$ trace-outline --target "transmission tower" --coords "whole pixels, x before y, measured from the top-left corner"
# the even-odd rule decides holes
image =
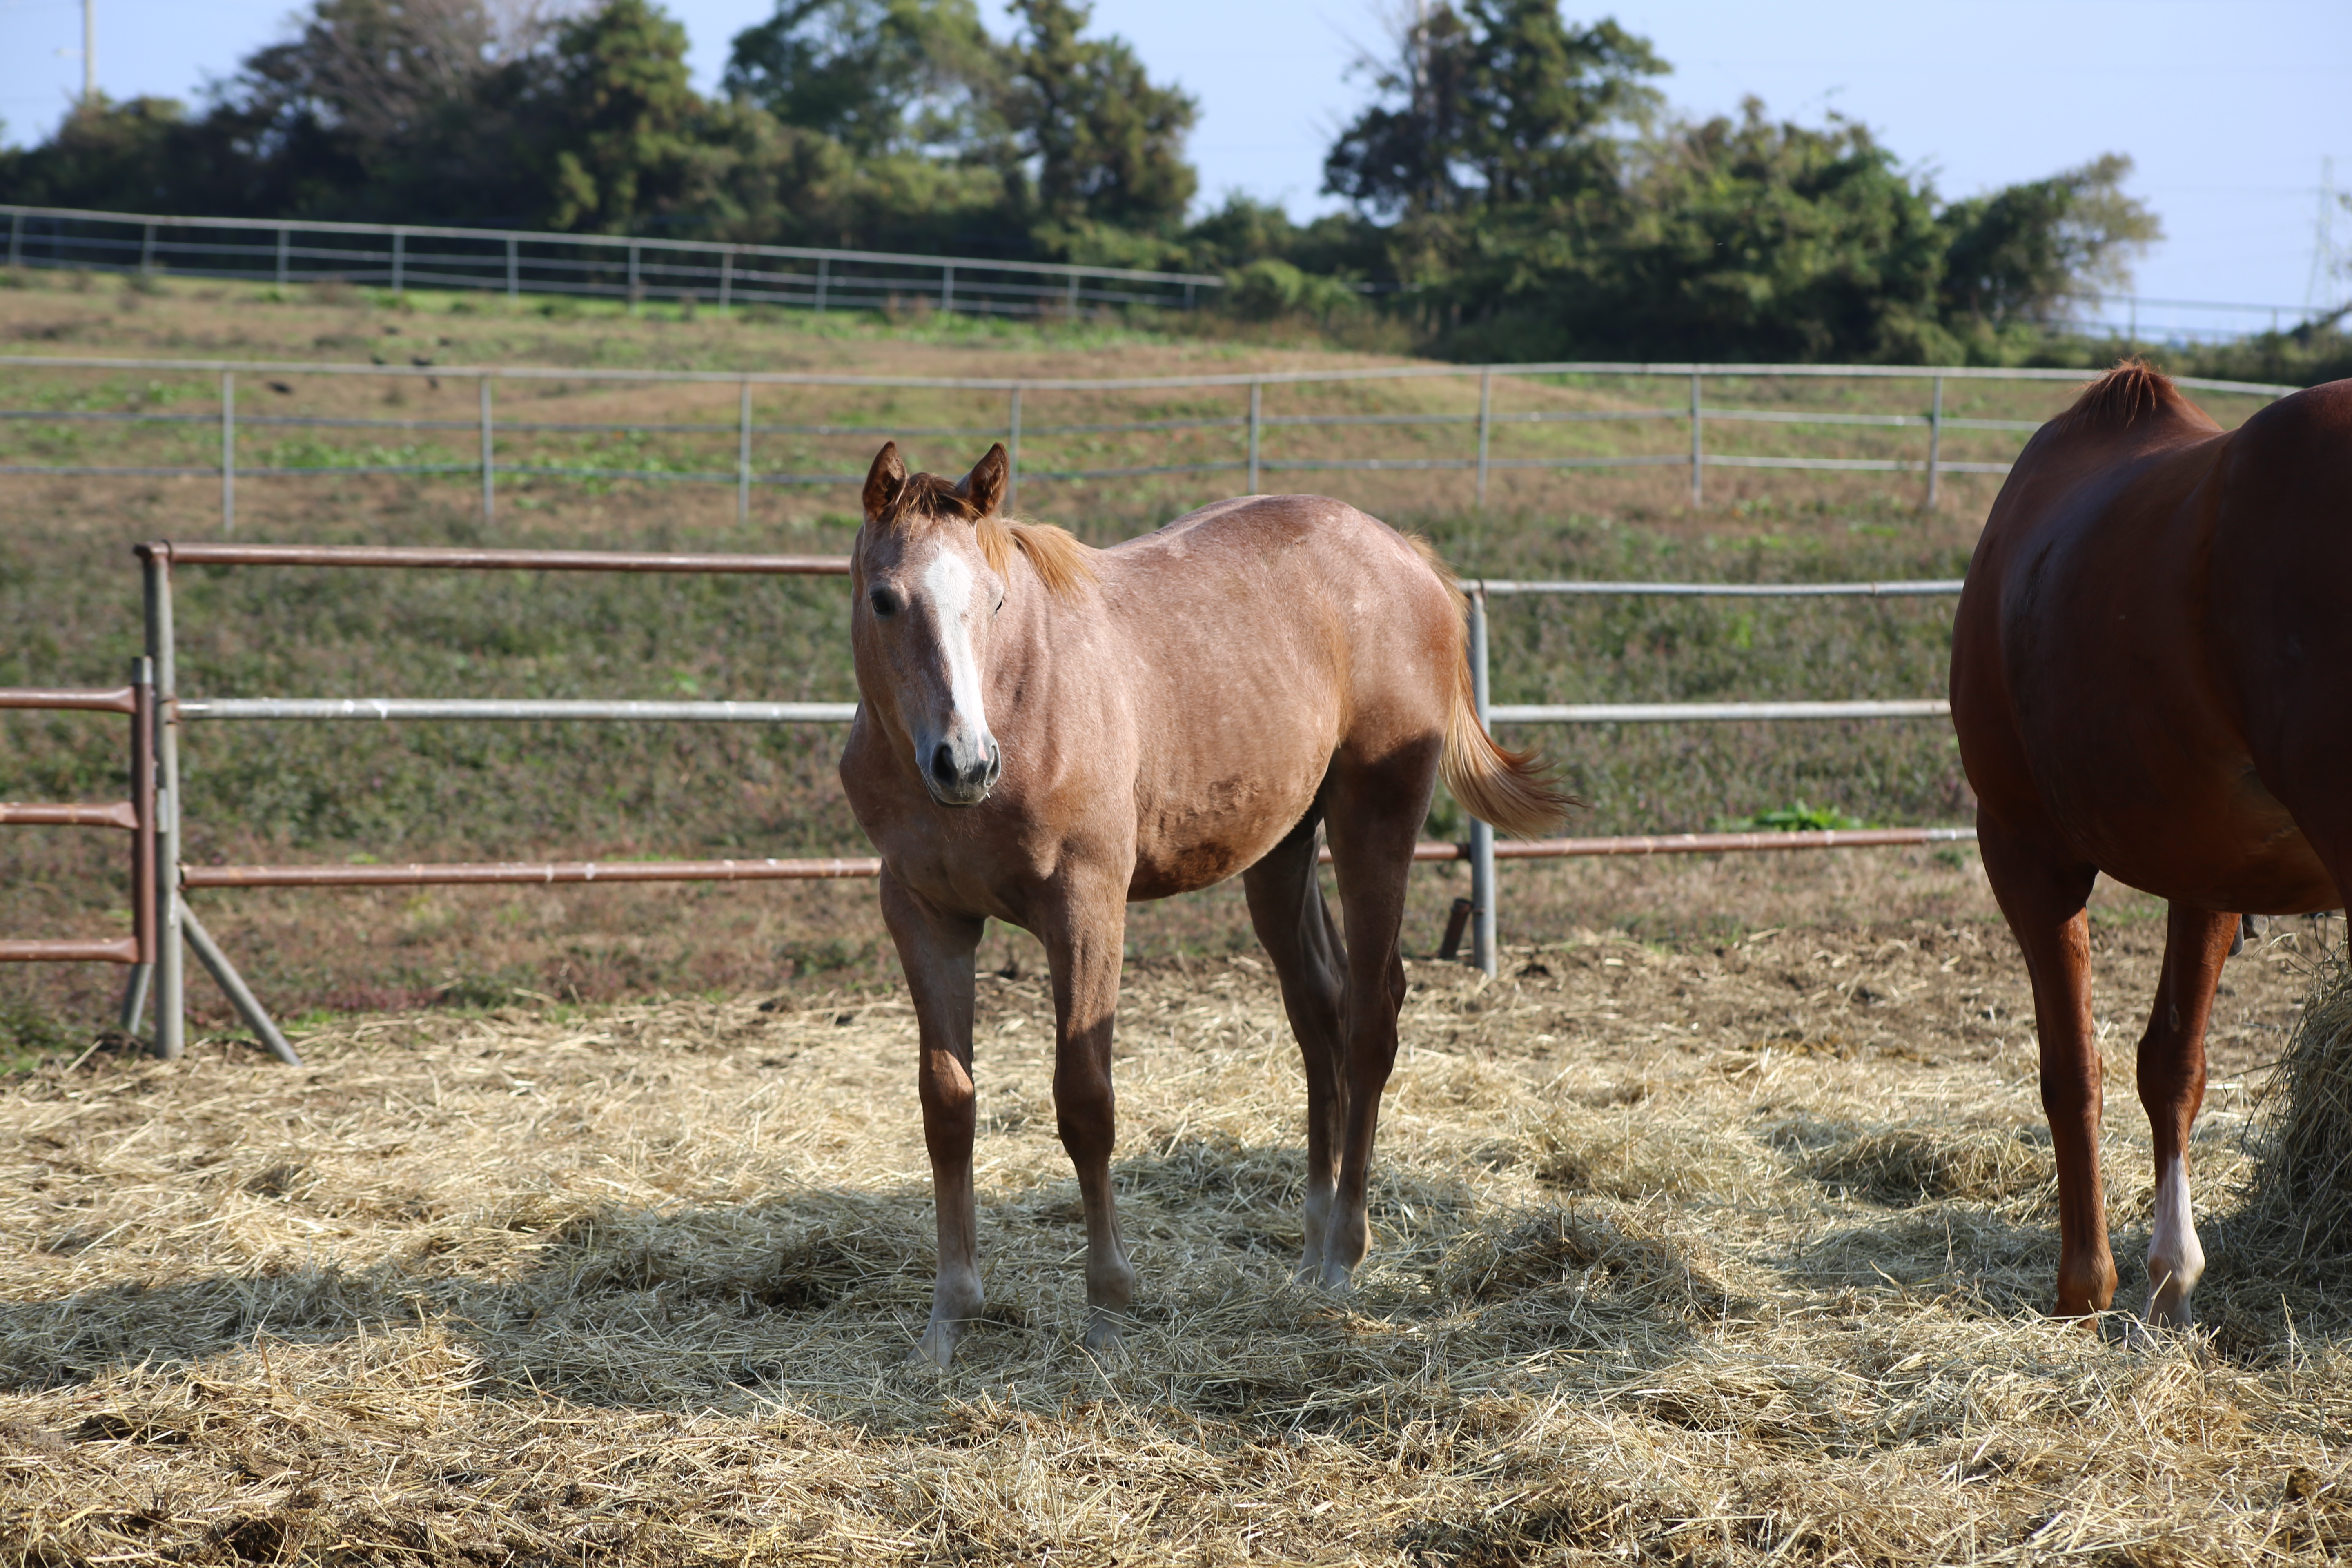
[[[2335,187],[2333,158],[2323,156],[2310,269],[2306,283],[2305,308],[2314,317],[2332,312],[2337,302],[2337,279],[2347,272],[2346,258],[2339,252],[2336,239],[2336,216],[2343,202]]]

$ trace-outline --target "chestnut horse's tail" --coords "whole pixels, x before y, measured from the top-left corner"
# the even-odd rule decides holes
[[[1478,721],[1472,674],[1458,641],[1439,773],[1450,793],[1471,814],[1509,835],[1534,838],[1559,827],[1570,809],[1583,804],[1559,787],[1544,759],[1535,750],[1517,751],[1497,744]],[[1466,613],[1467,602],[1454,574],[1425,539],[1408,534],[1410,542],[1455,602],[1458,611]],[[1459,616],[1455,627],[1467,635]]]

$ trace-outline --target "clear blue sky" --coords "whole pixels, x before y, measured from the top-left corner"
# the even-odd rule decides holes
[[[1727,113],[1752,93],[1777,113],[1813,121],[1832,110],[1870,124],[1904,160],[1932,172],[1939,190],[1958,195],[2043,174],[2112,149],[2138,161],[2133,189],[2159,211],[2169,237],[2139,267],[2138,289],[2150,296],[2302,305],[2309,278],[2321,158],[2335,156],[2338,188],[2352,186],[2352,2],[2337,0],[1985,0],[1936,7],[1882,0],[1628,0],[1607,10],[1654,42],[1677,69],[1662,85],[1681,110]],[[1301,216],[1329,205],[1318,193],[1322,151],[1366,87],[1346,74],[1357,47],[1383,40],[1381,0],[1097,0],[1097,25],[1128,37],[1157,77],[1178,81],[1202,103],[1192,150],[1210,201],[1234,188],[1284,202]],[[100,0],[100,85],[117,99],[146,92],[187,97],[284,27],[291,0]],[[53,127],[79,80],[79,0],[0,0],[0,110],[12,142],[26,142]],[[689,31],[698,81],[714,82],[733,32],[769,13],[769,0],[669,0]],[[2336,244],[2352,252],[2352,215],[2336,219]],[[1571,4],[1572,17],[1605,13]]]

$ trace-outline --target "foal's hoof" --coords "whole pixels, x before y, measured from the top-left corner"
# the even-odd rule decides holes
[[[908,1364],[927,1363],[944,1371],[950,1367],[962,1331],[961,1323],[936,1321],[929,1323],[918,1343],[909,1350],[905,1359]]]
[[[1082,1342],[1087,1352],[1099,1361],[1124,1363],[1129,1358],[1119,1325],[1109,1314],[1097,1310],[1091,1315],[1088,1328]]]
[[[1335,1261],[1326,1261],[1311,1281],[1326,1290],[1340,1295],[1352,1294],[1355,1283],[1353,1268]]]

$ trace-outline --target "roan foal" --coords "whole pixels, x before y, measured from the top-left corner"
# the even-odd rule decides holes
[[[1463,806],[1508,832],[1539,833],[1570,804],[1528,756],[1497,748],[1477,722],[1470,692],[1462,595],[1427,547],[1338,500],[1257,496],[1218,503],[1109,550],[1089,550],[1062,531],[1001,518],[1008,461],[997,446],[959,483],[906,471],[892,443],[873,460],[854,555],[852,641],[861,700],[839,770],[849,802],[883,858],[880,901],[907,974],[919,1028],[919,1095],[935,1190],[939,1242],[935,1304],[918,1352],[944,1366],[982,1304],[972,1172],[974,955],[988,917],[1033,931],[1048,952],[1057,1018],[1055,1095],[1059,1134],[1075,1164],[1086,1216],[1089,1350],[1112,1348],[1135,1283],[1114,1210],[1112,1038],[1127,903],[1202,889],[1239,872],[1305,1059],[1309,1118],[1302,1278],[1344,1288],[1367,1250],[1366,1179],[1405,984],[1397,941],[1411,855],[1440,773]],[[1330,846],[1347,938],[1326,908],[1316,876],[1318,823]]]

